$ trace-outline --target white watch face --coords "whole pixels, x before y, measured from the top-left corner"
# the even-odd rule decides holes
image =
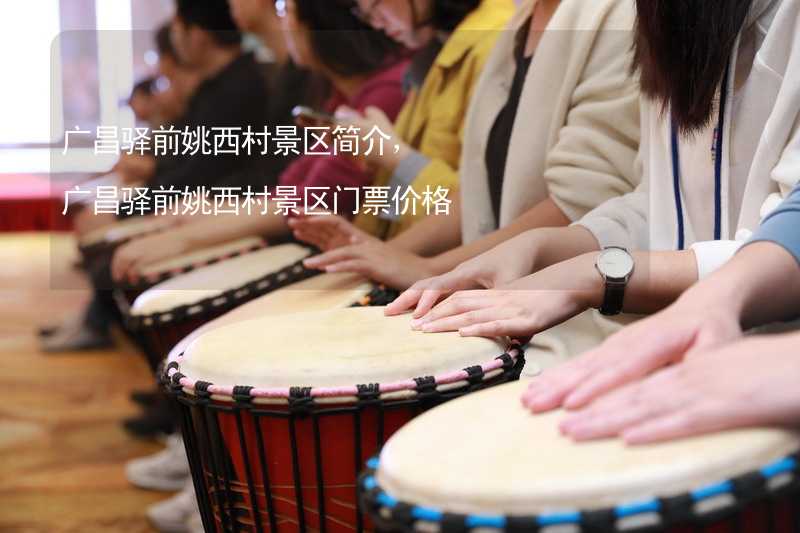
[[[603,250],[598,259],[597,266],[601,273],[608,278],[615,279],[623,279],[627,277],[632,273],[634,265],[631,255],[624,250],[616,248],[611,248]]]

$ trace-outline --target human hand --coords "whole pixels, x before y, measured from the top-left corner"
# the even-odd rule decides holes
[[[537,333],[563,322],[596,304],[602,297],[603,285],[593,268],[594,254],[586,254],[561,263],[496,289],[464,291],[457,292],[436,306],[424,316],[412,322],[412,327],[427,332],[457,331],[464,336],[507,336],[527,338]]]
[[[396,289],[403,289],[407,288],[420,279],[430,276],[433,272],[430,260],[406,251],[398,249],[384,242],[375,239],[362,243],[343,247],[306,259],[303,264],[309,268],[324,270],[328,272],[344,272],[357,273],[369,278],[374,281]]]
[[[521,235],[502,244],[489,251],[463,263],[448,273],[425,279],[415,283],[386,309],[387,316],[401,314],[414,307],[413,318],[420,318],[427,314],[439,300],[459,290],[470,290],[497,287],[528,275],[534,270],[532,254],[519,253],[519,246],[524,245],[525,236]]]
[[[379,169],[389,172],[393,172],[401,160],[410,153],[411,149],[396,132],[392,122],[380,108],[370,106],[366,108],[363,114],[346,106],[340,106],[336,112],[336,117],[341,126],[352,126],[359,129],[359,135],[362,140],[359,152],[359,156],[373,171]],[[379,149],[379,142],[381,133],[389,138],[384,141],[383,154]],[[364,137],[371,134],[374,143],[371,149],[369,140],[364,141]]]
[[[379,239],[360,229],[344,218],[338,215],[302,215],[288,219],[288,225],[293,231],[295,238],[314,246],[323,251],[328,251],[345,246],[373,242],[381,242]]]
[[[662,370],[653,375],[615,390],[597,400],[589,406],[568,416],[561,424],[561,431],[576,441],[619,436],[629,444],[643,444],[738,428],[773,425],[790,426],[800,422],[800,394],[797,385],[800,381],[800,366],[797,359],[797,348],[800,344],[800,335],[750,337],[712,349],[698,351],[696,356]]]
[[[558,408],[577,409],[584,407],[601,395],[613,389],[639,379],[668,365],[680,361],[694,353],[725,343],[740,337],[742,333],[737,316],[730,308],[717,301],[708,300],[704,303],[690,297],[680,299],[670,307],[659,313],[628,326],[609,338],[598,347],[544,373],[532,382],[523,397],[523,403],[534,412],[542,412]]]

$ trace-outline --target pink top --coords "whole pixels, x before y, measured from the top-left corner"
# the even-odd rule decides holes
[[[361,187],[371,185],[374,176],[357,164],[349,154],[342,155],[303,155],[289,165],[279,178],[279,186],[297,186],[297,197],[303,199],[305,187],[325,187],[329,189],[316,192],[318,196],[325,193],[329,210],[333,210],[333,193],[337,194],[337,213],[350,218],[356,205],[355,191],[337,191],[336,187]],[[408,61],[403,60],[377,73],[367,80],[356,95],[349,100],[337,93],[329,99],[325,107],[326,111],[332,113],[341,105],[346,105],[360,112],[369,107],[378,107],[394,122],[405,101],[405,95],[403,91],[403,79],[408,67]],[[313,144],[313,138],[309,135],[309,144]],[[333,145],[328,138],[329,151]],[[362,136],[369,132],[359,132]]]

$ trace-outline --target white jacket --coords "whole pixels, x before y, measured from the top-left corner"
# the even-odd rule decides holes
[[[632,191],[640,182],[635,162],[639,145],[639,93],[637,80],[629,76],[635,7],[632,0],[562,0],[539,43],[526,78],[510,142],[503,183],[499,225],[504,227],[549,196],[572,221],[578,220],[606,200]],[[506,30],[500,37],[483,71],[471,103],[464,137],[460,173],[463,242],[468,243],[498,229],[491,203],[485,157],[489,134],[498,114],[507,102],[516,67],[514,59],[515,39],[520,28],[531,15],[537,0],[524,0]]]
[[[735,91],[728,91],[725,119],[720,201],[721,219],[721,241],[697,242],[694,234],[709,234],[709,227],[698,227],[714,218],[705,216],[692,220],[690,213],[684,213],[685,247],[691,246],[695,253],[700,277],[707,275],[728,260],[760,222],[791,190],[800,177],[800,0],[754,0],[751,13],[734,51],[729,86],[733,87],[738,71],[753,64],[749,76]],[[639,158],[642,169],[642,182],[633,192],[605,203],[577,222],[591,231],[602,246],[621,246],[634,250],[675,250],[678,246],[678,211],[674,190],[670,123],[663,118],[659,105],[642,98],[642,135]],[[708,187],[683,179],[681,183],[681,196],[708,194]],[[743,39],[753,44],[756,56],[748,58],[739,46]],[[681,137],[680,147],[684,152],[693,149],[692,140]],[[706,202],[709,210],[715,210],[715,199],[712,193]]]

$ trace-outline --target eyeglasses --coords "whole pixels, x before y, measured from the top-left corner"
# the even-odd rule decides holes
[[[351,9],[351,13],[357,18],[363,22],[367,24],[371,24],[373,20],[374,14],[376,9],[383,0],[373,0],[369,8],[365,10],[361,8],[357,2]]]

